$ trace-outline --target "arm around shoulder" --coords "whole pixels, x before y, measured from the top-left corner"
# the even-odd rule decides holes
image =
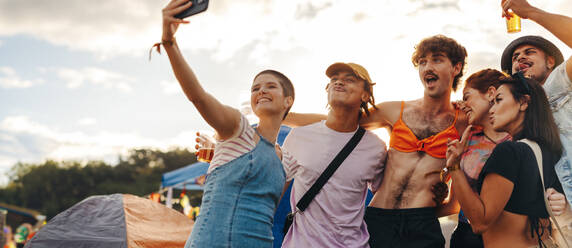
[[[401,109],[401,101],[393,101],[389,102],[384,102],[376,104],[377,109],[371,108],[369,109],[370,115],[362,117],[360,121],[360,125],[366,129],[370,130],[379,128],[384,127],[388,127],[392,126],[394,122],[398,120]]]
[[[291,127],[297,127],[309,125],[326,119],[326,116],[322,114],[304,113],[298,113],[290,112],[286,117],[282,124],[284,124]]]

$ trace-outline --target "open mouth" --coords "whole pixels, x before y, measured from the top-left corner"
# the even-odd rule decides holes
[[[472,115],[472,110],[465,110],[466,117],[467,116],[470,120],[470,118]]]
[[[439,79],[437,75],[431,73],[424,75],[424,80],[427,84],[431,84],[435,82]]]
[[[522,62],[524,63],[519,63],[517,70],[517,72],[522,71],[524,72],[525,71],[529,69],[533,64],[534,63],[528,62]]]

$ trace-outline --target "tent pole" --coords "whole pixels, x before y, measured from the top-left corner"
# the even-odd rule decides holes
[[[168,208],[172,208],[172,187],[169,187],[167,193],[167,198],[165,204]]]

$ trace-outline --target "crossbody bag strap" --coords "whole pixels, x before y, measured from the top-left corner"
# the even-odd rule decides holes
[[[556,220],[556,219],[549,205],[549,203],[547,199],[544,182],[543,172],[543,168],[542,155],[541,150],[539,146],[536,142],[527,139],[523,139],[518,141],[527,144],[532,150],[535,156],[540,174],[542,185],[542,191],[544,196],[544,200],[547,212],[549,213],[550,217],[555,224],[560,234],[562,235],[565,233],[563,233],[559,224]],[[570,247],[565,237],[563,237],[564,242],[566,245],[566,247]]]
[[[339,167],[341,164],[359,143],[365,132],[365,128],[359,127],[352,137],[348,142],[331,162],[328,166],[310,188],[303,196],[300,200],[296,205],[296,206],[299,211],[303,211],[307,208],[310,203],[329,179]]]

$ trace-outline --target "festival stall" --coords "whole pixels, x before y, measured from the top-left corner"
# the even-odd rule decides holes
[[[167,190],[167,195],[165,205],[170,208],[172,207],[172,192],[173,188],[177,189],[192,190],[203,190],[203,186],[206,176],[207,171],[209,164],[202,162],[198,162],[169,172],[163,174],[161,184],[161,188],[159,192],[160,194]]]

